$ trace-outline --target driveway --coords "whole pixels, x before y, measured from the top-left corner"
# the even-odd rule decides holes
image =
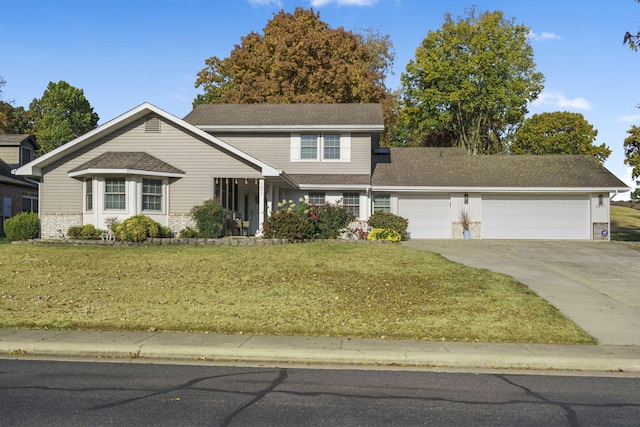
[[[640,249],[610,242],[542,241],[464,240],[412,240],[402,242],[407,247],[439,253],[447,259],[470,266],[508,274],[531,289],[560,310],[564,315],[598,340],[601,345],[640,345]]]

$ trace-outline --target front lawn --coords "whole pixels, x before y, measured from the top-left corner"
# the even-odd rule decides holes
[[[0,327],[108,330],[151,330],[318,336],[381,337],[404,339],[495,342],[594,343],[590,337],[526,287],[507,276],[450,262],[438,255],[392,244],[337,243],[317,243],[265,246],[179,246],[111,247],[16,245],[0,245]]]
[[[620,241],[640,241],[640,210],[627,207],[615,206],[610,206],[611,224],[611,240]]]

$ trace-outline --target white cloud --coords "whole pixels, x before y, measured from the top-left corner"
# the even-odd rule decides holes
[[[619,117],[615,120],[616,122],[631,123],[636,123],[640,122],[640,114],[635,114],[637,115],[627,115]]]
[[[532,31],[530,31],[529,35],[529,39],[537,41],[550,40],[560,39],[560,36],[554,33],[550,32],[543,32],[539,34]]]
[[[550,105],[562,108],[585,110],[590,110],[592,107],[591,103],[586,99],[581,97],[570,99],[558,92],[545,91],[531,104],[535,106],[544,105]]]
[[[250,5],[255,7],[262,6],[268,6],[272,5],[280,7],[284,6],[282,0],[248,0],[248,1]]]
[[[379,0],[310,0],[309,2],[311,6],[315,7],[319,7],[334,3],[338,6],[371,6],[375,4]]]

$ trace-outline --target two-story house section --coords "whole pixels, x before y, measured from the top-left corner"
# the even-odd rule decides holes
[[[271,180],[273,186],[267,194],[276,201],[291,200],[297,203],[300,198],[306,198],[311,203],[341,203],[349,206],[358,217],[366,220],[371,212],[370,196],[372,147],[378,145],[379,135],[385,128],[380,104],[215,104],[198,106],[184,118],[185,121],[283,172],[284,179],[277,181]],[[253,224],[258,222],[256,201],[259,197],[255,188],[243,186],[243,178],[236,184],[236,177],[216,176],[216,194],[229,209],[239,212]]]

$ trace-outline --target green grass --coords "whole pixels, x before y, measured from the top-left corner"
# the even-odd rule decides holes
[[[611,239],[615,241],[640,241],[640,210],[625,207],[615,206],[611,206]]]
[[[526,287],[507,276],[450,262],[438,255],[391,244],[319,243],[265,246],[182,246],[106,247],[23,245],[0,245],[0,327],[100,330],[152,330],[321,336],[382,337],[402,339],[501,342],[573,343],[594,343],[590,337]]]

